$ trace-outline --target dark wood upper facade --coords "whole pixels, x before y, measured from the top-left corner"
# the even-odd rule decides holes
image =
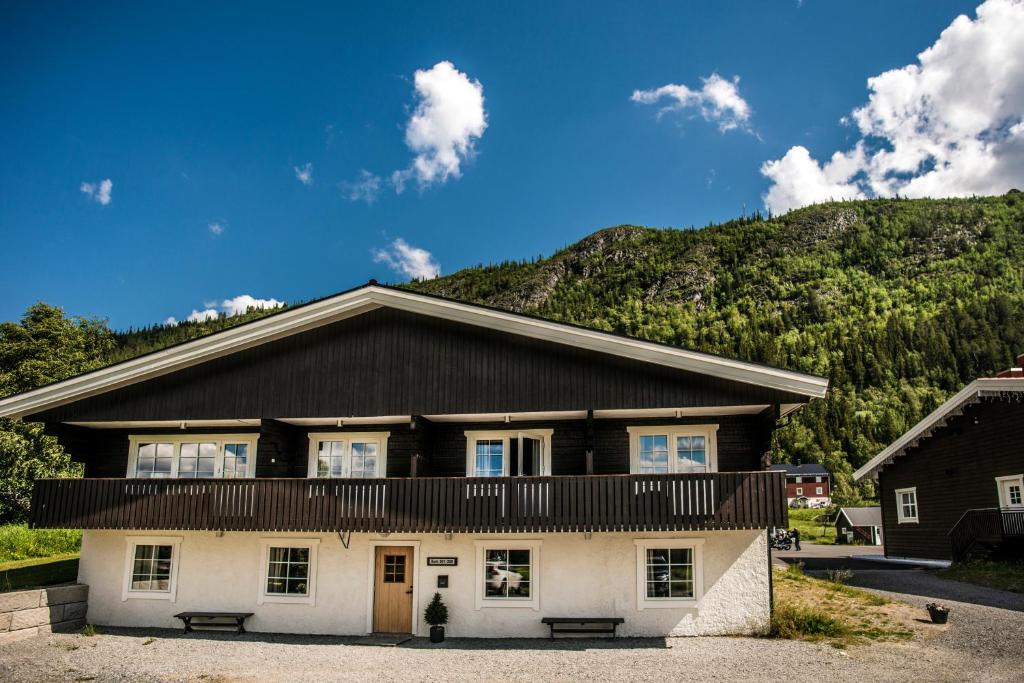
[[[233,501],[291,506],[322,499],[321,514],[335,514],[333,522],[314,523],[302,516],[259,529],[328,529],[418,530],[431,525],[383,522],[396,512],[385,505],[413,506],[421,516],[430,496],[454,495],[463,502],[477,498],[472,482],[443,484],[443,478],[467,478],[467,431],[550,430],[547,480],[565,479],[565,491],[537,479],[499,484],[534,500],[539,496],[569,517],[535,519],[531,524],[510,521],[525,509],[502,509],[499,522],[483,524],[486,506],[449,516],[445,529],[538,530],[554,527],[598,529],[755,528],[785,524],[784,476],[762,472],[781,408],[806,403],[808,395],[707,372],[690,371],[624,354],[581,348],[565,342],[520,335],[432,315],[383,306],[150,377],[121,383],[73,400],[55,401],[21,417],[42,423],[85,467],[85,477],[97,483],[41,483],[37,490],[38,524],[108,524],[98,528],[192,528],[180,518],[202,495],[208,498],[205,522],[217,528],[254,529],[255,517],[240,520]],[[250,434],[257,445],[249,475],[266,485],[206,480],[190,484],[99,481],[129,477],[130,436],[212,434]],[[715,424],[717,470],[697,475],[646,475],[631,472],[630,427]],[[307,479],[311,438],[318,432],[388,432],[385,479],[364,482],[316,484]],[[376,515],[374,524],[356,523],[340,511],[348,499],[381,494],[390,502],[355,515]],[[617,520],[601,517],[612,510],[633,511]],[[407,486],[390,481],[401,478],[417,479]],[[742,473],[743,479],[728,479],[726,473]]]
[[[996,477],[1019,475],[1024,471],[1024,403],[1016,399],[986,398],[965,408],[962,415],[951,418],[947,424],[881,469],[878,476],[886,556],[949,560],[952,556],[951,532],[968,510],[1000,508],[1000,500]],[[897,489],[916,488],[918,522],[899,522],[897,511]]]

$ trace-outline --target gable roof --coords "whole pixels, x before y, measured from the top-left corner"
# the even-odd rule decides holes
[[[814,398],[824,397],[829,381],[821,377],[718,356],[497,309],[381,285],[371,281],[368,285],[282,311],[259,319],[0,400],[0,417],[21,417],[166,374],[216,358],[381,308],[386,307],[628,358]]]
[[[845,516],[851,526],[857,527],[882,526],[881,510],[880,506],[873,506],[869,507],[843,507],[838,511],[836,521],[838,522],[839,515]]]
[[[1024,378],[981,378],[971,383],[918,423],[854,473],[854,480],[859,480],[868,476],[875,478],[881,468],[931,436],[934,431],[946,425],[949,420],[960,415],[966,407],[979,401],[986,396],[996,396],[1009,392],[1024,392]]]
[[[782,463],[769,466],[771,471],[783,471],[789,476],[811,475],[822,476],[820,475],[830,476],[829,472],[824,466],[815,463],[799,464]]]

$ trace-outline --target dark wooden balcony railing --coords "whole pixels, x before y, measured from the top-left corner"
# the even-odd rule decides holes
[[[33,493],[30,524],[37,528],[138,529],[255,531],[480,533],[513,532],[663,531],[698,529],[755,529],[788,524],[784,475],[775,471],[701,474],[572,476],[517,478],[402,478],[361,480],[265,479],[142,480],[138,479],[54,479],[37,481]]]
[[[1008,540],[1024,540],[1024,510],[1017,508],[980,508],[967,510],[960,518],[948,534],[950,540],[952,559],[957,562],[965,560],[975,555],[986,557]]]

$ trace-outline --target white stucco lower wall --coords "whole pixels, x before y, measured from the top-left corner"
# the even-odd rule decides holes
[[[373,543],[398,545],[403,541],[417,541],[415,607],[418,634],[429,631],[421,616],[434,591],[440,591],[451,612],[447,632],[452,637],[546,637],[541,616],[619,616],[625,618],[620,634],[642,636],[739,634],[762,631],[769,624],[769,568],[764,531],[727,531],[692,533],[595,533],[588,539],[583,534],[477,535],[456,534],[448,540],[444,535],[353,535],[346,550],[336,534],[271,534],[228,532],[219,537],[211,532],[141,532],[85,531],[83,538],[79,580],[90,586],[88,620],[96,625],[181,627],[173,615],[186,610],[254,612],[245,626],[251,631],[319,634],[360,635],[368,632]],[[703,598],[697,606],[638,609],[636,538],[702,538]],[[477,540],[510,539],[541,541],[539,566],[534,571],[539,590],[539,607],[476,608]],[[263,538],[318,538],[314,604],[259,604]],[[175,600],[123,598],[128,536],[180,538]],[[427,556],[458,557],[457,567],[427,567]],[[436,589],[438,574],[449,575],[449,588]]]

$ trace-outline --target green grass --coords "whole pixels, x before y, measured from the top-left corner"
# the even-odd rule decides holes
[[[81,544],[81,531],[61,529],[30,529],[25,525],[12,524],[0,526],[0,567],[9,562],[37,558],[46,558],[62,555],[77,554]]]
[[[938,572],[939,576],[952,580],[981,585],[1011,592],[1024,593],[1024,562],[999,561],[971,561],[959,563]]]
[[[803,607],[791,604],[780,604],[774,611],[771,622],[770,635],[777,638],[814,640],[831,639],[842,639],[849,638],[852,634],[851,629],[843,623],[828,616],[820,609]]]
[[[800,533],[801,543],[835,544],[835,526],[831,523],[835,516],[831,509],[789,509],[789,529],[796,528]],[[822,519],[827,520],[823,528]]]

